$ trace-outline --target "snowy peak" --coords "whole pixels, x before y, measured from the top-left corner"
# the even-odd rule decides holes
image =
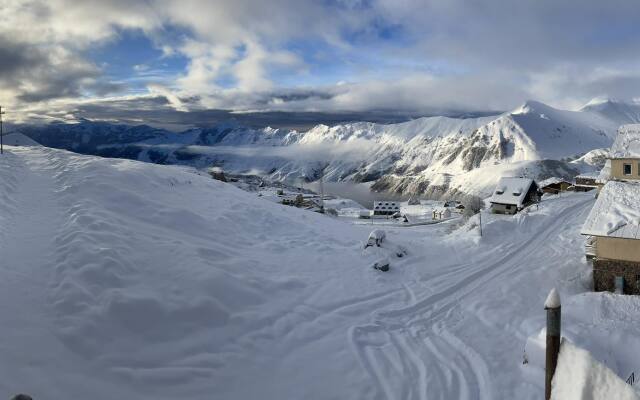
[[[557,110],[543,103],[537,101],[531,100],[527,100],[524,104],[512,111],[510,114],[514,115],[527,114],[553,113]]]
[[[582,111],[592,109],[608,104],[614,104],[621,103],[620,101],[614,98],[612,98],[604,96],[597,96],[599,97],[595,97],[585,104],[580,110]]]
[[[624,102],[609,98],[596,98],[587,103],[580,111],[587,113],[598,115],[604,118],[615,122],[620,125],[636,123],[640,123],[640,105],[636,102]]]

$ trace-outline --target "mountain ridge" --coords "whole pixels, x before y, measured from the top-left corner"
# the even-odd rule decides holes
[[[205,128],[194,128],[178,133],[145,126],[116,125],[103,122],[85,121],[75,125],[23,126],[21,131],[44,145],[104,156],[129,158],[165,164],[187,164],[202,168],[214,165],[235,173],[257,173],[279,181],[313,181],[319,179],[322,170],[327,181],[371,182],[375,190],[390,191],[401,194],[416,194],[428,197],[444,197],[459,194],[486,194],[503,174],[517,175],[528,174],[541,180],[553,174],[568,178],[589,168],[589,164],[570,162],[593,150],[609,147],[618,125],[640,121],[640,106],[636,104],[605,102],[591,104],[578,111],[561,110],[537,101],[529,100],[513,110],[499,115],[473,118],[423,117],[395,124],[356,122],[331,126],[320,124],[306,131],[275,128],[249,128],[232,121]]]

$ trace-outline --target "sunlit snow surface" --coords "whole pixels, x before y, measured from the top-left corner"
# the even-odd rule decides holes
[[[452,223],[406,228],[385,228],[387,241],[408,251],[402,258],[389,256],[390,272],[373,270],[374,256],[362,248],[372,227],[273,203],[184,168],[86,156],[42,147],[8,147],[0,159],[0,362],[0,394],[29,393],[37,399],[89,398],[94,399],[418,399],[540,399],[544,383],[538,343],[545,324],[544,298],[554,286],[563,298],[563,334],[623,377],[635,368],[637,351],[640,347],[639,301],[634,297],[589,293],[590,271],[583,258],[580,229],[594,201],[591,193],[547,197],[536,210],[514,216],[483,215],[483,237],[479,238],[478,217],[456,230]]]

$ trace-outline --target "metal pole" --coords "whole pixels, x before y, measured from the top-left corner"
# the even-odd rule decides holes
[[[324,167],[321,172],[320,182],[321,202],[320,209],[320,213],[324,213],[324,171]]]
[[[561,329],[561,304],[559,295],[554,287],[549,294],[545,302],[545,309],[547,313],[546,357],[545,368],[545,400],[550,400],[551,396],[551,387],[552,381],[557,365],[560,347]]]
[[[0,154],[3,154],[3,133],[2,120],[2,116],[4,113],[2,110],[2,106],[0,106]]]
[[[480,237],[482,237],[482,224],[481,211],[480,209],[479,216],[479,221],[480,233]]]

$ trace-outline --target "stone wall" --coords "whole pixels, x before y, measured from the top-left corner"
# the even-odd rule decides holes
[[[594,291],[615,291],[615,276],[622,276],[624,279],[624,294],[640,294],[640,288],[638,284],[640,280],[640,263],[636,262],[624,261],[597,258],[593,260],[593,269]]]

